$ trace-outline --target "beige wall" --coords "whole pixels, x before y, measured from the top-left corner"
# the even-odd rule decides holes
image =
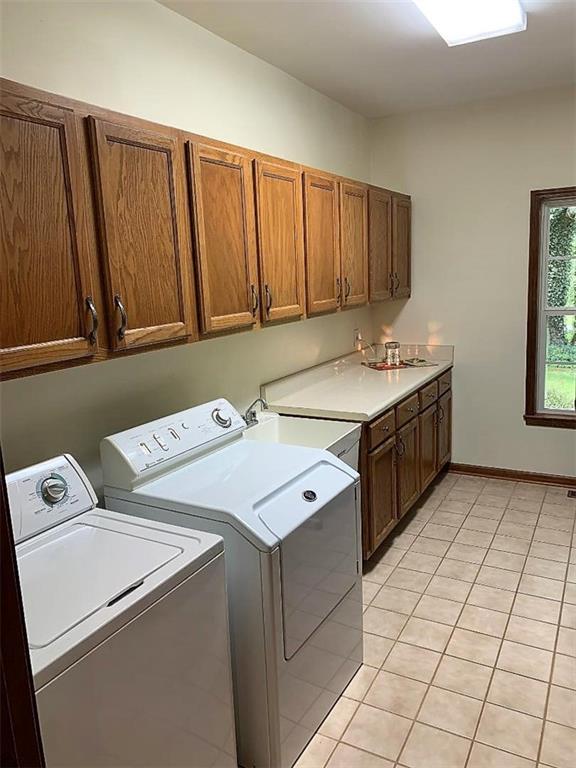
[[[565,91],[387,119],[372,125],[285,74],[153,2],[2,2],[1,75],[58,93],[243,145],[360,179],[369,179],[372,145],[372,181],[414,194],[414,288],[412,300],[327,317],[4,383],[0,389],[0,432],[8,471],[66,450],[76,455],[100,487],[97,446],[101,436],[222,394],[243,408],[257,394],[260,383],[336,356],[350,348],[353,328],[359,326],[366,338],[388,326],[401,341],[435,340],[456,345],[455,392],[455,461],[566,474],[575,472],[576,452],[574,434],[522,425],[527,267],[528,193],[531,188],[575,184],[575,123],[573,95]]]
[[[522,97],[389,118],[372,124],[372,182],[411,192],[413,200],[413,299],[383,305],[373,312],[375,337],[390,334],[404,341],[425,339],[455,345],[455,367],[454,460],[459,462],[569,475],[576,475],[576,436],[574,432],[523,425],[527,282],[529,193],[531,189],[576,185],[576,115],[574,90],[537,92]]]
[[[67,96],[200,133],[360,179],[368,179],[369,163],[366,121],[285,74],[153,2],[2,2],[1,74],[6,77]],[[66,450],[76,455],[99,488],[98,445],[101,436],[217,396],[226,396],[242,408],[257,394],[261,383],[333,357],[352,348],[353,328],[359,326],[367,336],[372,328],[368,308],[322,318],[93,365],[4,383],[0,390],[0,433],[8,471]]]

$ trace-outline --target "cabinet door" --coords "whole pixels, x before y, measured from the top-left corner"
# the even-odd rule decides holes
[[[391,298],[392,294],[392,194],[384,190],[378,190],[370,189],[368,196],[369,242],[369,300],[373,302],[385,300]]]
[[[4,373],[93,355],[97,349],[96,325],[97,321],[91,296],[90,261],[85,209],[80,188],[79,147],[73,115],[69,110],[3,90],[0,94],[0,212],[1,229],[0,246],[0,369]]]
[[[438,409],[436,404],[435,404],[420,414],[419,419],[420,461],[420,488],[421,492],[425,490],[435,477],[437,471],[438,443]]]
[[[442,468],[451,458],[452,430],[452,392],[450,390],[441,396],[438,402],[438,469]]]
[[[295,168],[256,161],[258,244],[262,316],[264,322],[302,316],[304,310],[304,285],[302,190],[301,172]]]
[[[304,173],[306,279],[307,293],[307,311],[309,315],[335,311],[339,306],[341,295],[339,241],[339,233],[338,186],[335,180],[327,177]]]
[[[371,531],[371,553],[375,550],[384,539],[395,522],[397,515],[397,491],[395,438],[391,438],[368,455],[370,527]]]
[[[409,197],[393,195],[393,204],[392,220],[393,224],[392,257],[394,285],[393,291],[396,298],[405,298],[410,297],[411,289],[411,201]]]
[[[175,138],[90,117],[91,136],[93,145],[101,244],[106,275],[111,324],[110,335],[115,349],[131,348],[189,337],[195,333],[193,304],[191,252],[185,206],[185,175],[183,157]]]
[[[399,517],[403,516],[411,507],[420,494],[419,443],[419,420],[417,416],[397,432],[396,439],[396,447],[398,459],[398,503]]]
[[[199,289],[198,296],[202,329],[206,333],[249,326],[255,324],[258,308],[258,298],[252,168],[250,158],[239,153],[233,153],[210,146],[188,143],[188,159],[192,170],[196,244],[196,264]]]
[[[368,299],[368,259],[367,236],[367,191],[365,187],[349,183],[340,183],[340,225],[343,292],[343,306],[356,306],[366,303]]]

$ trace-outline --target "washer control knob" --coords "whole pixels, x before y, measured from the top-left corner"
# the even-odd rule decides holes
[[[305,490],[302,494],[304,500],[308,502],[313,502],[317,500],[317,495],[315,491],[311,490]]]
[[[43,500],[48,504],[53,505],[61,501],[66,495],[68,488],[66,481],[61,477],[57,475],[52,475],[42,481],[40,489]]]
[[[215,408],[212,412],[212,418],[215,423],[219,426],[224,428],[228,428],[232,425],[232,421],[231,417],[227,417],[223,416],[220,408]]]

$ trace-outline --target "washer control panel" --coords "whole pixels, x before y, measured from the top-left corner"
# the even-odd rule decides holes
[[[7,475],[8,496],[15,541],[19,542],[70,518],[94,508],[97,502],[97,498],[87,477],[73,458],[68,455],[62,455]]]
[[[123,488],[132,488],[135,482],[154,474],[159,466],[206,450],[214,444],[237,438],[246,427],[245,421],[235,408],[225,399],[218,399],[106,438],[101,442],[101,454],[105,484]]]

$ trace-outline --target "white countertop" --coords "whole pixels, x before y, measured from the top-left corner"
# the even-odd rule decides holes
[[[360,352],[349,355],[261,386],[261,391],[271,410],[284,414],[356,421],[370,421],[453,366],[452,360],[440,361],[434,367],[408,368],[391,371],[378,371],[362,365]]]

